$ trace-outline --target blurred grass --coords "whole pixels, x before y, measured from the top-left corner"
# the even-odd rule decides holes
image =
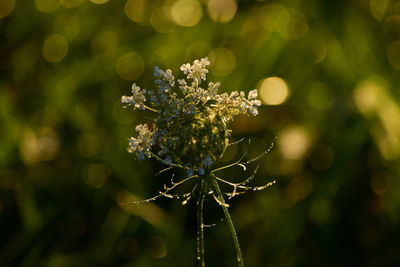
[[[258,89],[264,104],[257,118],[242,117],[233,124],[234,138],[253,137],[250,153],[255,153],[277,138],[275,148],[262,163],[257,180],[261,184],[276,178],[277,184],[267,191],[243,195],[232,202],[232,209],[247,266],[398,266],[400,262],[399,249],[400,191],[399,170],[400,140],[399,74],[400,66],[400,3],[388,0],[316,1],[289,0],[285,1],[183,0],[150,1],[138,0],[118,1],[96,0],[40,0],[30,1],[0,0],[0,266],[195,266],[195,215],[193,203],[183,206],[171,200],[158,201],[149,205],[121,207],[120,202],[151,196],[169,180],[168,175],[153,177],[162,167],[155,161],[138,162],[126,152],[127,140],[133,133],[133,125],[147,118],[121,108],[120,96],[128,93],[133,81],[149,89],[153,84],[152,69],[155,65],[178,72],[179,65],[207,55],[212,62],[210,80],[221,81],[224,91]],[[206,230],[206,259],[209,266],[234,266],[234,249],[220,210],[210,201],[206,207],[207,222],[218,224]],[[231,160],[241,154],[241,146],[228,151],[225,160]],[[237,179],[237,169],[223,174],[232,179]]]

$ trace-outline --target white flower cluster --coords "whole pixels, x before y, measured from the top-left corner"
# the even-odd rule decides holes
[[[138,137],[136,138],[132,137],[129,139],[129,143],[128,152],[131,153],[136,153],[139,160],[141,160],[145,158],[145,156],[150,157],[151,157],[150,148],[151,150],[152,145],[154,145],[153,136],[153,132],[149,130],[148,125],[146,124],[138,124],[135,129],[138,133]]]
[[[202,80],[206,80],[206,73],[207,75],[208,71],[206,68],[210,63],[207,57],[199,60],[195,60],[192,65],[188,63],[184,64],[180,67],[180,69],[186,76],[187,74],[187,79],[192,79],[198,84],[200,84]]]
[[[146,94],[146,89],[142,89],[134,83],[132,86],[132,96],[122,96],[121,101],[121,102],[127,104],[129,107],[129,105],[133,105],[136,108],[142,110],[146,109],[145,108],[144,102],[146,101],[146,98],[144,94]]]
[[[171,70],[164,71],[157,67],[154,68],[155,83],[158,87],[157,91],[141,89],[134,83],[132,87],[132,96],[123,96],[121,102],[133,106],[133,108],[142,110],[146,109],[156,112],[157,116],[152,125],[142,124],[137,126],[138,137],[130,139],[128,151],[137,155],[138,159],[142,159],[156,155],[166,162],[180,165],[187,168],[189,177],[194,173],[202,175],[209,171],[212,164],[221,157],[228,144],[229,132],[227,124],[240,114],[258,115],[257,107],[262,104],[257,98],[257,90],[251,90],[246,98],[244,91],[218,94],[220,83],[209,82],[205,89],[201,85],[206,79],[207,67],[210,63],[207,57],[196,61],[191,64],[183,64],[180,69],[186,75],[186,79],[177,80],[179,90],[174,89],[176,82]]]

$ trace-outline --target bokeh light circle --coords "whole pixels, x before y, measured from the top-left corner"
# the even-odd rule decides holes
[[[288,39],[291,40],[299,39],[303,37],[305,35],[308,30],[308,25],[306,17],[299,11],[294,9],[289,9],[288,11],[290,15],[290,18],[288,23],[283,31],[283,36]]]
[[[217,22],[226,23],[230,21],[235,16],[237,9],[237,4],[235,0],[209,0],[208,5],[208,13],[212,20]]]
[[[59,62],[64,59],[68,52],[69,46],[67,40],[62,36],[58,34],[54,34],[54,35],[49,36],[45,41],[43,45],[42,52],[44,57],[47,61],[55,63]]]
[[[196,25],[200,20],[202,16],[202,8],[199,2],[195,0],[177,0],[179,1],[175,2],[171,8],[171,14],[173,19],[175,23],[181,26],[188,27],[190,27]]]
[[[122,78],[126,80],[134,80],[140,77],[144,69],[144,63],[142,57],[137,53],[132,51],[126,53],[119,57],[116,64],[116,68],[118,75]]]
[[[143,22],[144,20],[145,4],[145,0],[128,0],[125,5],[125,6],[124,10],[129,19],[136,22]]]
[[[51,12],[57,10],[60,5],[60,1],[58,0],[35,0],[35,5],[37,9],[38,10],[46,13]]]
[[[289,95],[290,91],[288,86],[284,80],[278,77],[271,77],[263,79],[260,83],[259,90],[259,91],[261,99],[265,104],[272,105],[279,105],[285,102],[287,99]]]
[[[311,136],[307,128],[297,125],[295,126],[289,126],[283,130],[279,136],[278,142],[281,151],[285,158],[293,160],[297,160],[303,157],[307,151],[311,143]]]

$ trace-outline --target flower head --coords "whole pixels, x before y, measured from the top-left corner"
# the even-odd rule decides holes
[[[154,156],[158,157],[166,163],[184,165],[189,174],[197,173],[203,175],[210,169],[211,165],[221,157],[229,143],[229,133],[228,124],[239,114],[257,115],[261,103],[257,98],[257,90],[251,90],[246,98],[244,91],[218,94],[220,83],[209,82],[206,87],[202,87],[208,72],[207,67],[210,63],[207,57],[191,63],[183,64],[179,69],[186,75],[186,79],[181,79],[176,82],[171,70],[164,71],[157,67],[154,68],[155,83],[159,90],[151,90],[141,89],[134,83],[132,87],[132,96],[122,96],[122,102],[140,110],[149,109],[155,111],[157,115],[151,127],[146,124],[136,126],[138,137],[130,139],[128,151],[137,155],[138,159]],[[177,83],[179,89],[174,88]],[[146,101],[150,107],[145,105]]]
[[[121,102],[127,104],[128,106],[131,105],[138,109],[143,110],[145,109],[145,107],[144,103],[146,102],[146,98],[144,94],[146,94],[146,89],[141,90],[141,88],[134,83],[133,82],[132,89],[132,96],[122,96],[121,101]]]

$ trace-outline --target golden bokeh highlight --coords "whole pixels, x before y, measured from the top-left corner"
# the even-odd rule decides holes
[[[285,38],[292,40],[299,39],[303,37],[308,30],[308,25],[306,17],[299,11],[294,9],[288,9],[289,14],[290,18],[285,28],[282,33]]]
[[[58,9],[60,5],[60,1],[58,0],[35,0],[35,5],[38,11],[45,12],[45,13],[52,12]]]
[[[355,102],[357,108],[363,113],[368,115],[375,111],[379,109],[382,104],[382,90],[381,85],[374,81],[368,80],[359,84],[353,92],[353,98]]]
[[[7,17],[12,11],[14,9],[15,1],[16,0],[1,0],[0,3],[0,19]]]
[[[400,70],[400,41],[399,40],[392,42],[387,48],[387,56],[388,60],[393,67],[397,70]]]
[[[103,4],[109,1],[110,0],[89,0],[93,3],[98,4]]]
[[[372,121],[370,129],[371,134],[382,156],[387,160],[396,160],[400,155],[400,107],[391,95],[389,91],[387,82],[382,77],[376,76],[378,77],[372,77],[360,82],[353,92],[353,99],[358,110],[364,115]]]
[[[264,79],[260,81],[258,85],[258,89],[262,102],[269,105],[279,105],[285,102],[287,99],[290,93],[289,88],[285,81],[282,79],[278,77],[270,77]]]
[[[140,77],[144,69],[144,62],[142,58],[138,53],[132,51],[124,54],[119,57],[116,64],[116,68],[118,75],[122,78],[126,80],[134,80]]]
[[[67,54],[68,52],[69,46],[67,40],[62,36],[58,34],[55,34],[48,37],[43,44],[42,53],[45,59],[50,62],[56,63],[62,61]]]
[[[308,129],[303,126],[289,126],[283,130],[279,136],[278,143],[281,152],[286,159],[298,160],[304,157],[305,154],[308,150],[310,146],[311,142],[311,135]]]
[[[207,7],[208,13],[210,17],[213,21],[222,23],[226,23],[232,20],[235,15],[237,11],[237,4],[235,0],[209,0],[208,3]]]
[[[62,5],[67,8],[73,8],[77,7],[82,4],[84,0],[60,0],[61,5]]]
[[[22,159],[24,163],[29,165],[37,163],[41,161],[49,161],[54,160],[59,153],[60,147],[58,134],[50,128],[45,127],[40,129],[36,130],[29,128],[25,128],[22,134],[22,137],[20,141],[20,154]]]
[[[210,70],[214,75],[222,77],[228,76],[234,69],[236,65],[236,60],[235,56],[231,51],[231,50],[224,48],[217,48],[213,50],[208,54],[208,57],[210,61]]]
[[[146,0],[128,0],[125,5],[125,6],[124,10],[129,19],[135,22],[142,22],[145,20]]]
[[[282,5],[278,4],[266,4],[260,9],[259,14],[259,20],[261,25],[268,31],[275,32],[279,32],[285,30],[286,27],[290,21],[290,14],[287,8]]]
[[[202,8],[200,4],[197,0],[178,0],[172,5],[171,10],[171,14],[173,19],[176,24],[182,26],[186,27],[190,27],[195,25],[198,24],[202,16]]]

